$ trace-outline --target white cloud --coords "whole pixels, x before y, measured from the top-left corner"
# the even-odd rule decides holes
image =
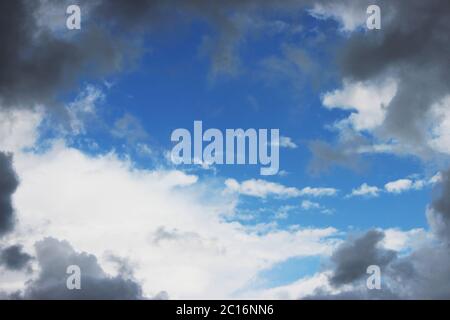
[[[450,95],[443,99],[439,102],[432,106],[430,113],[431,113],[431,123],[429,133],[430,133],[429,140],[429,145],[435,150],[446,154],[450,154]]]
[[[209,181],[200,181],[197,176],[174,170],[144,170],[135,168],[131,161],[112,153],[90,156],[77,149],[69,147],[62,141],[55,141],[49,148],[38,153],[18,151],[15,155],[15,167],[22,183],[13,197],[18,220],[15,233],[11,235],[11,241],[23,243],[27,252],[33,252],[33,243],[47,236],[68,240],[77,250],[95,254],[106,272],[114,274],[116,267],[107,257],[111,254],[127,258],[135,269],[135,276],[142,284],[146,295],[151,296],[161,291],[168,291],[170,298],[232,298],[237,290],[249,284],[260,271],[292,257],[330,254],[336,240],[332,238],[338,230],[331,228],[297,228],[282,230],[275,226],[262,230],[257,230],[235,221],[228,222],[223,219],[225,215],[236,211],[236,195],[222,193],[220,184]],[[4,285],[12,290],[21,282],[11,277],[11,282]],[[158,230],[165,230],[169,235],[154,242]],[[275,192],[286,192],[283,188],[275,187]],[[33,141],[30,136],[24,141]]]
[[[281,184],[259,179],[254,179],[246,180],[240,183],[234,179],[226,179],[225,184],[228,191],[238,193],[249,196],[264,198],[271,196],[290,198],[291,197],[310,196],[314,197],[331,196],[335,195],[338,190],[333,188],[317,188],[307,187],[300,189],[293,187],[287,187]]]
[[[279,146],[283,148],[295,149],[298,148],[297,144],[294,143],[290,137],[282,136],[280,136],[279,142]]]
[[[315,290],[324,288],[329,292],[337,293],[339,291],[330,286],[328,279],[331,274],[328,272],[317,273],[312,276],[305,277],[286,285],[260,290],[246,291],[239,297],[246,299],[269,300],[276,300],[280,299],[287,300],[301,299],[309,295],[313,295]]]
[[[400,179],[395,181],[389,182],[385,184],[385,190],[390,193],[394,193],[398,194],[409,190],[412,189],[418,190],[423,188],[425,184],[423,180],[411,181],[413,180],[407,179]]]
[[[14,152],[20,151],[24,148],[31,148],[36,142],[38,126],[42,120],[43,115],[42,110],[37,109],[35,110],[19,110],[15,109],[9,110],[0,108],[0,134],[0,150]]]
[[[381,125],[385,118],[386,112],[386,108],[396,93],[397,89],[396,81],[388,80],[382,83],[368,83],[344,81],[344,85],[342,89],[326,93],[322,98],[323,105],[329,109],[337,108],[350,111],[352,112],[346,120],[351,124],[354,129],[358,131],[367,130],[372,130]]]
[[[354,188],[349,196],[349,197],[356,196],[368,196],[377,197],[382,190],[375,186],[371,186],[366,183],[363,183],[361,186],[355,189]]]
[[[431,237],[430,234],[423,229],[420,228],[416,229],[412,229],[407,231],[403,231],[396,228],[392,228],[390,229],[382,230],[385,235],[384,239],[382,240],[382,244],[385,248],[401,252],[410,249],[415,249],[424,244]]]
[[[249,196],[264,198],[269,196],[288,197],[297,197],[300,193],[298,189],[293,187],[287,187],[283,185],[276,183],[270,182],[260,179],[252,179],[244,181],[240,183],[234,179],[228,179],[224,182],[228,190],[234,192]]]
[[[408,178],[400,179],[386,183],[382,189],[376,186],[371,186],[364,182],[359,188],[354,188],[350,194],[346,196],[347,198],[357,196],[371,196],[376,197],[383,192],[399,194],[411,190],[420,190],[424,188],[435,184],[441,181],[442,177],[440,172],[429,178],[418,179]]]

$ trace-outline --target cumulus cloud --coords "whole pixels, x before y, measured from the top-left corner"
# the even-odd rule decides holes
[[[440,182],[442,178],[440,173],[437,174],[428,179],[400,179],[386,183],[384,187],[385,191],[389,193],[393,193],[398,194],[406,191],[413,190],[420,190],[427,186],[431,186],[435,184]]]

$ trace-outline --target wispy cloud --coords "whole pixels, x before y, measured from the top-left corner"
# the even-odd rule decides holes
[[[329,196],[333,196],[337,194],[338,190],[334,188],[305,187],[301,189],[294,187],[288,187],[281,184],[259,179],[254,179],[246,180],[240,183],[234,179],[227,179],[225,182],[226,190],[249,196],[264,198],[271,196],[285,198],[289,198],[305,196],[318,197]]]

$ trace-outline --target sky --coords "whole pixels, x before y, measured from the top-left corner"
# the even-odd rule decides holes
[[[1,1],[0,37],[3,44],[0,53],[0,299],[432,299],[450,299],[450,169],[450,59],[450,6],[447,0],[412,1],[290,0],[284,1],[230,0],[218,2],[202,0],[20,1]],[[178,129],[186,129],[194,136],[194,121],[202,121],[203,130],[217,129],[225,135],[226,129],[278,129],[279,169],[273,175],[261,175],[261,164],[173,163],[171,134]],[[381,269],[381,288],[372,290],[366,286],[367,268],[373,264]],[[81,290],[67,289],[67,266],[77,265],[81,273]],[[68,29],[66,7],[76,4],[80,10],[80,28]],[[376,4],[380,10],[380,29],[368,28],[368,6]]]

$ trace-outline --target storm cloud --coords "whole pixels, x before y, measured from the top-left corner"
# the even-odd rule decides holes
[[[383,267],[390,263],[394,259],[396,258],[396,252],[377,247],[379,243],[384,237],[384,233],[376,230],[371,230],[362,236],[352,241],[346,242],[335,251],[331,258],[332,262],[336,265],[334,272],[330,280],[333,285],[341,285],[352,282],[366,275],[366,270],[369,265],[376,265]]]
[[[23,251],[23,247],[20,245],[14,245],[4,248],[0,252],[0,266],[3,266],[10,270],[21,270],[25,268],[32,259],[32,256],[24,252]]]
[[[430,208],[427,213],[428,218],[428,222],[441,241],[442,241],[448,245],[450,245],[450,170],[443,173],[442,174],[443,179],[438,192],[438,196],[434,200]]]
[[[51,22],[51,18],[46,19],[45,15],[53,10],[54,1],[33,1],[20,0],[16,1],[1,1],[0,6],[1,17],[0,22],[0,37],[2,41],[2,49],[0,53],[0,108],[24,108],[38,105],[51,106],[56,105],[57,99],[61,94],[73,87],[82,76],[100,76],[120,69],[125,52],[119,39],[113,39],[109,34],[94,26],[76,34],[68,34],[65,25],[58,25],[56,30],[44,23]],[[60,16],[65,18],[65,7],[57,6],[61,9]]]
[[[62,241],[52,238],[45,238],[35,244],[36,252],[36,257],[40,271],[37,279],[29,283],[21,298],[28,299],[125,299],[142,299],[142,289],[139,283],[130,277],[129,274],[110,276],[105,273],[99,264],[97,259],[94,255],[81,252],[76,252],[70,244],[66,241]],[[79,267],[81,271],[81,290],[69,290],[66,285],[68,275],[66,272],[69,265],[75,265]]]
[[[0,237],[1,237],[12,230],[15,222],[13,205],[12,200],[12,195],[16,190],[19,184],[18,178],[13,168],[12,161],[12,155],[0,151]]]

